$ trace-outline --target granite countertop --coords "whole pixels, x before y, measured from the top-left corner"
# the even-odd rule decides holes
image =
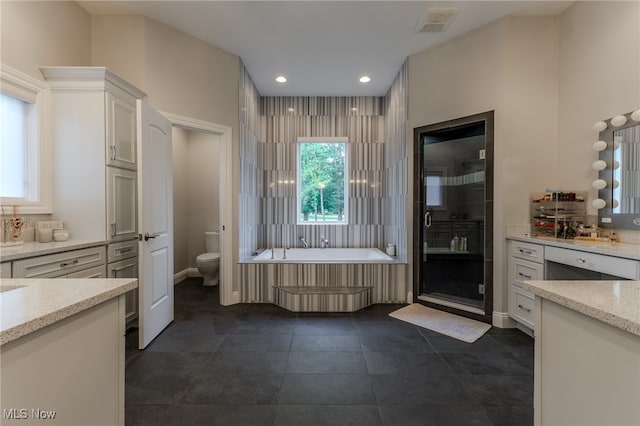
[[[135,278],[103,279],[97,278],[69,279],[65,278],[45,279],[2,279],[0,289],[5,291],[0,292],[0,345],[7,343],[113,298],[137,287],[139,281]]]
[[[569,309],[583,314],[638,336],[640,336],[640,281],[630,281],[621,280],[617,281],[526,281],[522,287],[535,295],[559,304]]]
[[[559,239],[551,237],[542,237],[510,234],[505,238],[513,240],[563,248],[607,255],[636,260],[640,260],[640,245],[617,242],[598,242],[584,241],[569,239]]]
[[[83,240],[67,240],[69,241],[44,243],[34,242],[27,242],[18,246],[8,246],[0,247],[0,261],[10,261],[56,253],[72,250],[92,247],[106,245],[107,241]]]

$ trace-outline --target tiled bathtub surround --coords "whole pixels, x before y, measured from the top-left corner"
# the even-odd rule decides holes
[[[260,247],[284,246],[299,246],[298,236],[302,235],[312,247],[318,247],[322,236],[326,236],[334,247],[383,247],[385,242],[383,233],[384,153],[384,98],[374,97],[262,97],[261,102],[261,127],[259,149],[259,167],[261,174],[258,179],[261,208],[261,223],[258,240]],[[347,137],[349,144],[349,196],[348,205],[349,225],[296,225],[296,157],[298,137]]]
[[[302,235],[311,247],[319,247],[322,235],[329,240],[331,247],[371,247],[383,249],[388,243],[395,244],[398,261],[407,261],[407,235],[406,214],[407,192],[407,155],[406,138],[407,70],[404,64],[385,97],[260,97],[246,70],[242,70],[240,94],[241,118],[240,150],[241,164],[240,223],[240,258],[248,258],[256,249],[271,247],[302,247],[298,237]],[[241,263],[238,268],[240,298],[244,302],[273,302],[273,286],[373,286],[373,303],[405,302],[406,294],[406,264],[378,265],[333,265],[311,264],[266,265]],[[349,176],[348,225],[298,225],[296,219],[296,189],[297,145],[298,137],[324,137],[348,137],[349,147]],[[259,130],[254,126],[259,114]]]

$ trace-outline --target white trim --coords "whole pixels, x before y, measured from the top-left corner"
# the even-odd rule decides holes
[[[174,273],[174,285],[175,285],[185,280],[189,277],[189,270],[188,268],[176,273]]]
[[[0,205],[5,206],[19,205],[19,214],[52,214],[52,142],[51,138],[52,128],[50,121],[51,112],[48,86],[45,82],[0,63],[0,91],[23,100],[33,105],[28,119],[31,130],[29,138],[33,138],[31,148],[36,148],[37,152],[34,159],[29,160],[28,168],[32,168],[35,162],[36,172],[29,172],[30,176],[37,175],[37,182],[31,184],[30,192],[27,197],[16,199],[8,198],[0,199]]]
[[[492,325],[499,328],[513,328],[517,326],[517,323],[509,316],[508,312],[503,312],[493,311],[492,316]]]
[[[240,299],[239,294],[233,291],[234,287],[234,263],[233,242],[235,221],[233,215],[233,180],[232,127],[161,111],[159,112],[170,121],[173,126],[179,127],[189,130],[201,131],[215,134],[220,136],[220,178],[219,189],[221,202],[219,215],[221,225],[220,240],[222,259],[220,275],[221,279],[220,294],[220,303],[224,306],[239,303]]]

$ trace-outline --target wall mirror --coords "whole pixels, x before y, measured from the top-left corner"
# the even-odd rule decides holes
[[[601,128],[607,126],[599,133],[600,140],[594,144],[594,149],[599,150],[599,160],[594,163],[593,168],[599,171],[599,178],[593,182],[594,188],[598,189],[599,199],[604,201],[603,206],[598,212],[598,223],[604,227],[610,227],[618,229],[640,230],[640,110],[635,112],[614,117],[600,123]]]

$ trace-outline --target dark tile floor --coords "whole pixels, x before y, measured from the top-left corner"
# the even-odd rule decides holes
[[[402,305],[376,305],[352,314],[292,313],[270,304],[245,304],[226,307],[218,305],[218,288],[206,288],[195,278],[175,286],[175,321],[144,351],[135,350],[137,334],[134,330],[127,338],[126,391],[126,425],[367,425],[465,425],[532,425],[533,419],[533,339],[516,330],[493,329],[472,345],[391,318],[387,314]]]

